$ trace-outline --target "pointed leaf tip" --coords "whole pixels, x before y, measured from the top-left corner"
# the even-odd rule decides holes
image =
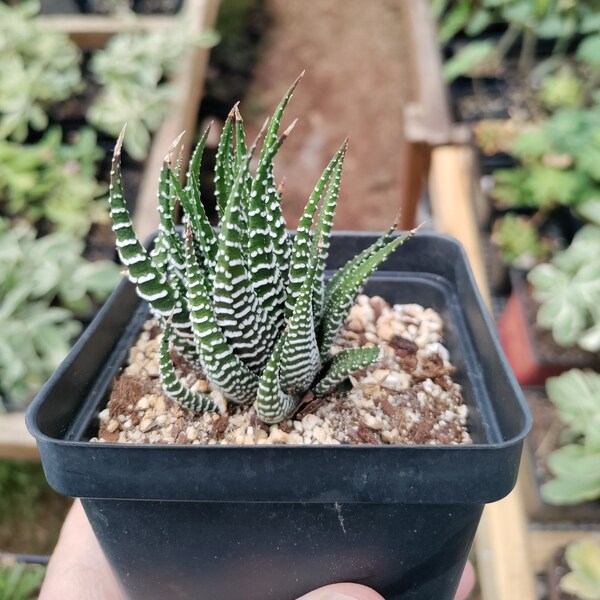
[[[243,119],[239,110],[239,102],[237,102],[234,106],[232,110],[232,111],[235,121],[239,123],[243,123]]]
[[[237,101],[234,105],[229,112],[227,117],[228,119],[232,119],[235,117],[236,111],[237,111],[239,115],[239,107],[240,101]]]
[[[292,122],[282,134],[281,137],[281,141],[288,137],[298,122],[300,118],[295,118]]]
[[[127,123],[125,123],[117,139],[114,150],[113,154],[115,158],[120,157],[122,149]]]
[[[164,163],[170,166],[172,162],[172,158],[175,151],[181,140],[185,134],[187,130],[183,130],[177,137],[170,146],[164,159]]]

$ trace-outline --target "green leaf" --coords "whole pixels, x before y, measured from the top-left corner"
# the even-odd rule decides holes
[[[583,539],[567,545],[565,556],[568,564],[571,571],[561,578],[560,583],[560,589],[569,594],[573,595],[581,600],[596,600],[600,599],[600,546],[594,541],[587,539]]]
[[[594,35],[589,35],[582,40],[577,49],[576,54],[577,58],[585,62],[589,65],[595,68],[600,67],[600,34],[596,34]]]
[[[477,67],[487,60],[493,55],[495,48],[494,43],[487,41],[472,42],[465,46],[450,59],[444,63],[443,70],[443,76],[445,81],[449,83],[461,76],[470,74]]]
[[[600,198],[596,198],[577,205],[577,211],[583,218],[588,220],[597,225],[600,225]]]
[[[329,369],[325,375],[314,389],[317,396],[328,394],[332,391],[353,373],[368,366],[376,360],[381,352],[381,348],[354,348],[341,351],[334,355]]]

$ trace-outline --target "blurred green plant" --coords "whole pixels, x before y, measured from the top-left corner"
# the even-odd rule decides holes
[[[549,211],[560,205],[570,206],[583,215],[596,213],[594,207],[600,197],[600,104],[596,104],[590,109],[560,109],[546,120],[521,132],[510,146],[510,152],[522,162],[518,168],[496,170],[493,175],[495,184],[491,193],[493,198],[505,207],[525,207]],[[588,202],[594,203],[587,207]]]
[[[42,29],[35,20],[40,8],[38,0],[28,0],[12,7],[0,2],[0,54],[2,61],[0,72],[0,140],[11,138],[18,141],[25,141],[30,126],[37,130],[44,130],[48,124],[47,107],[68,98],[81,87],[80,60],[80,51],[67,35]]]
[[[477,40],[466,44],[445,64],[444,75],[449,82],[459,76],[470,74],[484,63],[499,65],[515,44],[520,43],[519,67],[522,73],[529,72],[533,65],[537,39],[555,39],[553,55],[561,55],[577,35],[594,35],[600,32],[600,15],[596,0],[433,0],[432,6],[439,23],[439,41],[445,44],[462,31],[468,37],[477,37],[492,25],[505,24],[506,28],[498,40],[492,42]],[[589,47],[588,53],[593,54],[593,48]]]
[[[0,600],[35,600],[38,596],[42,582],[44,578],[46,570],[46,566],[17,563],[6,560],[0,560]]]
[[[491,238],[492,243],[497,246],[501,253],[504,264],[520,269],[529,270],[539,263],[547,259],[550,255],[550,247],[547,241],[541,237],[535,224],[528,218],[513,214],[508,214],[495,222]]]
[[[549,378],[546,383],[547,396],[557,408],[559,419],[568,427],[565,432],[568,443],[550,454],[547,467],[555,478],[542,486],[541,493],[546,502],[557,505],[565,505],[576,504],[600,498],[600,374],[590,371],[574,369],[555,377]]]
[[[553,338],[559,345],[567,347],[578,345],[585,350],[592,352],[600,352],[600,227],[596,225],[585,225],[575,236],[567,248],[555,254],[549,263],[540,264],[530,271],[527,278],[533,287],[533,296],[541,304],[537,314],[537,322],[540,327],[552,331]]]
[[[194,44],[209,47],[218,43],[218,35],[213,31],[208,31],[200,36],[192,36],[183,26],[175,31],[155,31],[116,35],[111,38],[105,49],[95,52],[90,63],[90,69],[95,79],[101,86],[100,92],[88,110],[87,117],[89,122],[100,130],[117,137],[125,122],[127,125],[126,151],[136,160],[143,160],[147,155],[152,133],[157,130],[167,113],[175,91],[169,80],[176,70],[186,49]]]
[[[559,585],[561,590],[580,600],[600,600],[600,544],[590,539],[583,539],[572,543],[566,547],[565,556],[570,571],[561,578]]]
[[[118,283],[120,276],[118,265],[108,261],[90,262],[81,257],[85,246],[81,240],[60,232],[37,238],[34,230],[24,223],[12,224],[4,219],[0,219],[0,339],[0,379],[3,395],[20,405],[28,402],[65,356],[73,339],[81,331],[82,324],[74,317],[90,315],[94,303],[103,300]]]
[[[68,232],[81,237],[86,235],[92,223],[98,223],[107,221],[102,199],[107,186],[95,180],[96,164],[103,156],[103,152],[96,144],[96,134],[90,127],[80,130],[71,144],[62,143],[62,134],[59,128],[50,128],[38,143],[25,145],[8,141],[0,141],[0,212],[6,216],[24,218],[31,223],[40,226],[49,224],[51,229]]]

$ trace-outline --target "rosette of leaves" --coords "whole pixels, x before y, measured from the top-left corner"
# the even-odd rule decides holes
[[[176,31],[160,31],[138,32],[113,36],[104,49],[95,52],[90,63],[91,74],[101,86],[100,92],[87,111],[87,120],[100,130],[117,137],[124,122],[128,127],[128,134],[124,144],[126,150],[135,160],[143,160],[147,155],[152,135],[159,127],[167,113],[175,92],[169,80],[177,68],[186,49],[192,45],[212,46],[219,40],[214,32],[208,31],[199,36],[192,36],[183,26]]]
[[[495,184],[492,192],[493,198],[506,206],[536,208],[546,212],[560,205],[572,206],[576,211],[585,216],[594,214],[593,206],[597,206],[600,195],[600,104],[588,109],[563,109],[556,112],[547,120],[520,133],[511,145],[510,150],[522,163],[517,168],[496,170],[493,175]]]
[[[104,299],[120,279],[119,267],[112,262],[102,261],[91,263],[82,258],[83,242],[65,233],[53,233],[38,239],[34,230],[25,223],[12,224],[4,219],[0,219],[0,338],[0,394],[21,405],[30,400],[38,389],[57,367],[69,350],[71,341],[81,331],[81,324],[75,316],[89,316],[94,304]]]
[[[565,558],[570,571],[562,577],[559,583],[560,589],[580,600],[600,600],[600,544],[590,539],[583,539],[567,545],[565,552]]]
[[[536,227],[529,219],[518,215],[508,214],[495,222],[491,239],[500,251],[504,263],[519,269],[528,270],[548,257],[550,249],[548,243],[540,236]]]
[[[106,186],[95,179],[96,162],[103,157],[103,152],[96,144],[96,133],[90,128],[81,129],[71,144],[62,143],[62,134],[59,128],[50,128],[36,144],[24,144],[8,141],[0,141],[0,208],[2,213],[8,216],[25,219],[32,224],[73,234],[82,237],[88,232],[92,223],[106,221],[106,215],[99,201],[106,191]]]
[[[551,453],[548,460],[548,467],[555,478],[542,486],[542,495],[548,503],[560,505],[575,504],[600,498],[600,374],[594,372],[575,369],[549,379],[546,384],[547,396],[557,408],[559,418],[567,426],[566,437],[569,443]]]
[[[378,348],[350,349],[330,357],[329,350],[367,276],[413,233],[395,238],[394,227],[325,282],[324,271],[339,188],[346,143],[337,151],[313,190],[293,239],[287,232],[281,209],[281,193],[273,178],[273,159],[292,127],[279,135],[280,120],[297,82],[287,92],[267,126],[255,173],[250,174],[249,164],[257,143],[247,150],[242,121],[236,106],[225,122],[216,157],[215,176],[216,199],[220,218],[219,234],[208,223],[200,198],[199,168],[208,131],[202,137],[191,158],[184,185],[179,183],[177,162],[167,155],[159,180],[160,227],[153,251],[147,252],[136,238],[122,195],[119,165],[121,139],[115,150],[110,198],[111,212],[119,253],[140,296],[146,300],[165,329],[160,348],[160,374],[166,394],[182,405],[197,411],[222,409],[214,395],[195,393],[178,376],[169,353],[173,348],[192,366],[198,368],[227,401],[241,405],[255,402],[259,419],[269,423],[279,422],[291,414],[308,391],[320,397],[331,392],[353,372],[372,363],[380,353]],[[183,209],[187,226],[185,241],[174,230],[174,210],[179,203]]]
[[[2,68],[0,72],[0,140],[10,138],[19,141],[24,141],[28,134],[29,126],[40,131],[48,126],[47,108],[68,98],[81,87],[80,60],[80,51],[67,35],[42,29],[34,20],[39,11],[39,1],[29,0],[12,6],[0,2],[0,54],[2,58]]]
[[[541,327],[552,331],[553,338],[559,345],[568,347],[576,344],[585,350],[592,352],[600,351],[600,227],[588,224],[576,234],[571,244],[564,250],[556,254],[549,263],[540,264],[530,271],[527,278],[533,286],[533,296],[541,305],[537,314],[537,322]]]

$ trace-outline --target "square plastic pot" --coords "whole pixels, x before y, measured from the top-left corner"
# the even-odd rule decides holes
[[[48,482],[60,493],[81,498],[90,522],[118,579],[131,599],[292,600],[313,589],[332,582],[353,581],[373,587],[388,600],[452,600],[485,503],[500,499],[514,488],[523,440],[530,426],[530,415],[493,332],[493,326],[479,296],[463,250],[456,241],[432,233],[422,233],[398,250],[370,280],[365,292],[380,295],[393,303],[420,303],[440,311],[445,324],[444,337],[470,412],[469,425],[474,444],[447,446],[227,446],[125,445],[89,442],[112,384],[148,312],[128,282],[121,285],[31,406],[27,416],[28,427],[37,439]],[[374,235],[341,233],[333,237],[329,265],[334,270],[375,240]]]

